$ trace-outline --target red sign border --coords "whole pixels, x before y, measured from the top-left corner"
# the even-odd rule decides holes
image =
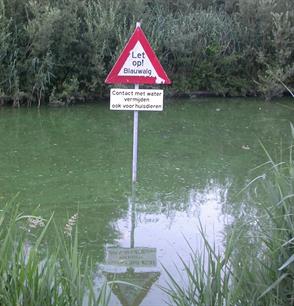
[[[144,33],[141,27],[137,26],[134,32],[114,65],[112,69],[108,75],[105,81],[106,84],[158,84],[156,85],[162,84],[167,85],[171,84],[171,81],[164,70],[151,46]],[[125,63],[131,51],[139,40],[146,54],[149,58],[152,65],[159,77],[165,81],[161,83],[156,83],[156,77],[134,76],[120,76],[118,75],[121,69]]]

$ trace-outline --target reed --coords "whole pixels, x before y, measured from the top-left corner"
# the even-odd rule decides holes
[[[167,287],[162,289],[169,295],[170,305],[255,305],[294,305],[294,173],[293,144],[288,148],[287,157],[275,162],[267,149],[261,143],[268,161],[255,170],[264,173],[258,175],[245,190],[248,194],[248,203],[251,207],[250,213],[241,219],[237,216],[227,228],[225,239],[225,248],[223,252],[219,251],[208,243],[203,229],[200,225],[200,231],[204,244],[204,250],[203,254],[191,251],[191,265],[182,260],[185,276],[188,280],[187,284],[180,283],[167,271],[169,279]],[[294,127],[291,123],[291,130],[294,141]]]
[[[106,285],[97,293],[97,290],[93,287],[92,270],[89,260],[83,256],[78,247],[78,241],[77,228],[75,228],[75,233],[70,237],[65,236],[54,224],[53,217],[46,221],[37,217],[19,215],[17,209],[12,208],[12,203],[8,203],[0,212],[0,254],[1,258],[0,265],[0,305],[12,306],[17,305],[26,305],[35,306],[44,305],[96,305],[103,306],[108,304],[109,295]],[[28,237],[31,232],[32,228],[28,226],[28,221],[36,227],[36,223],[40,225],[39,232],[33,242],[29,241]],[[55,231],[56,242],[50,249],[46,243],[45,244],[49,229]]]
[[[200,252],[196,252],[191,249],[190,264],[187,264],[182,258],[181,260],[184,270],[185,277],[187,278],[187,285],[184,281],[180,283],[165,269],[169,279],[167,287],[162,288],[169,298],[168,304],[180,306],[189,305],[238,305],[241,286],[233,286],[234,278],[233,268],[231,260],[235,241],[237,240],[240,233],[235,231],[228,241],[228,243],[224,253],[219,252],[215,246],[210,244],[206,238],[204,229],[200,225],[200,232],[204,243],[203,248]]]

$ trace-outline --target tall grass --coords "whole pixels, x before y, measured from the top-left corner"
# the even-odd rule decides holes
[[[227,228],[225,252],[218,252],[215,247],[211,246],[206,239],[204,230],[200,228],[205,248],[205,254],[191,252],[191,266],[182,261],[188,285],[179,284],[173,276],[169,274],[168,286],[164,290],[169,295],[171,305],[268,305],[282,306],[287,305],[294,305],[294,171],[293,144],[288,151],[288,157],[280,161],[274,161],[267,149],[263,147],[268,161],[256,169],[263,174],[258,175],[258,179],[254,179],[248,188],[249,196],[248,205],[252,206],[253,214],[248,214],[242,219],[236,218]],[[292,135],[294,140],[294,128],[291,124]]]
[[[234,281],[234,274],[231,260],[235,242],[238,238],[239,234],[235,231],[228,241],[227,247],[222,255],[215,246],[210,245],[206,237],[204,229],[200,226],[200,231],[204,244],[204,248],[198,252],[194,252],[191,247],[190,265],[181,259],[185,276],[188,280],[185,285],[185,281],[179,283],[173,275],[172,275],[165,269],[169,279],[168,285],[162,290],[169,296],[170,300],[169,305],[175,305],[179,306],[190,305],[238,305],[241,287],[237,285],[232,291],[232,285]]]
[[[78,240],[77,229],[72,238],[66,238],[60,230],[56,228],[52,217],[44,223],[44,227],[40,229],[35,229],[37,236],[33,243],[28,241],[28,220],[32,221],[36,217],[30,216],[22,216],[14,209],[11,203],[4,207],[0,212],[0,299],[0,305],[10,306],[20,305],[24,306],[67,305],[71,306],[76,305],[107,305],[109,296],[105,285],[98,293],[93,286],[91,265],[89,262],[78,249]],[[55,243],[50,248],[46,243],[46,237],[50,226],[54,232],[57,238]],[[38,223],[40,219],[36,218],[34,226]]]

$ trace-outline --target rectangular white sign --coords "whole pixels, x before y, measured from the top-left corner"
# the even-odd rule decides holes
[[[142,111],[163,111],[163,90],[145,89],[119,89],[113,88],[110,92],[110,110],[121,110]]]
[[[106,257],[106,264],[110,265],[121,266],[144,267],[154,267],[157,265],[156,254],[156,249],[154,248],[141,247],[133,248],[119,248],[121,247],[116,248],[112,247],[113,248],[107,248]]]

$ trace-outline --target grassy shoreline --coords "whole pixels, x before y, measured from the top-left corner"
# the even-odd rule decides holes
[[[69,305],[67,306],[76,305],[103,306],[108,304],[109,295],[106,286],[102,286],[99,290],[94,287],[93,278],[93,270],[89,261],[79,249],[77,229],[73,228],[75,224],[75,216],[70,218],[64,229],[64,233],[57,228],[54,224],[53,216],[47,221],[35,216],[24,216],[18,213],[17,208],[13,207],[13,203],[8,203],[0,212],[0,254],[1,258],[0,265],[0,304],[8,306],[20,305],[24,306]],[[49,246],[46,242],[46,237],[50,227],[55,233],[54,245]],[[33,243],[28,239],[33,228],[35,237]]]
[[[200,253],[191,250],[191,266],[183,261],[184,273],[188,279],[188,287],[178,283],[170,274],[168,285],[164,290],[169,296],[171,305],[230,305],[279,306],[294,305],[294,173],[293,144],[288,149],[288,160],[274,161],[268,151],[264,148],[268,161],[255,170],[261,173],[252,180],[248,187],[243,191],[247,193],[247,201],[252,207],[245,215],[241,212],[235,216],[233,221],[226,230],[224,253],[220,252],[206,240],[204,230],[199,228],[204,242],[204,251]],[[294,128],[291,123],[292,136],[294,141]]]

